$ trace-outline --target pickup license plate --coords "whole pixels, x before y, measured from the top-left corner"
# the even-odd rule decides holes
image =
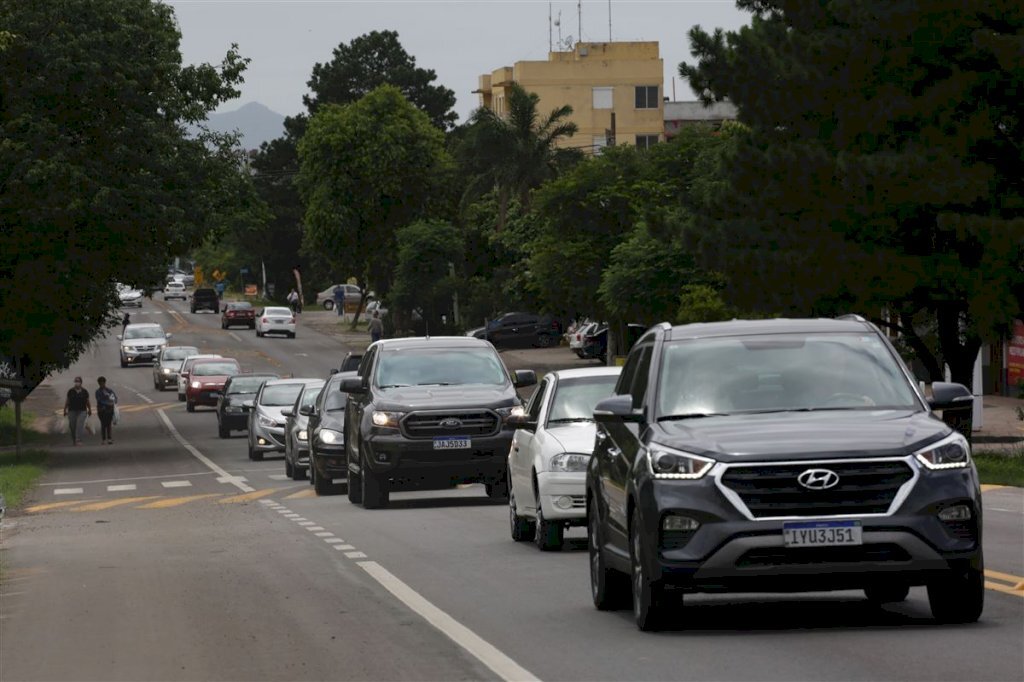
[[[862,527],[860,521],[822,521],[818,522],[805,522],[783,523],[784,545],[790,547],[844,546],[842,545],[854,546],[862,544]]]
[[[433,449],[438,450],[469,449],[472,447],[470,437],[445,437],[443,438],[435,438],[433,441]]]

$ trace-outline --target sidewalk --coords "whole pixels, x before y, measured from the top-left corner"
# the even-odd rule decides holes
[[[982,397],[983,415],[982,428],[973,432],[972,443],[975,450],[1019,450],[1024,448],[1024,422],[1018,417],[1017,410],[1024,409],[1024,400],[1008,397],[988,395]]]

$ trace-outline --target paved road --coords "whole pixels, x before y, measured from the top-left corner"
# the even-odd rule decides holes
[[[690,597],[678,629],[654,635],[638,633],[628,613],[597,613],[589,603],[584,531],[571,531],[566,550],[548,555],[509,540],[505,506],[488,501],[479,485],[446,492],[394,493],[390,509],[369,512],[349,504],[344,495],[316,499],[305,482],[286,481],[281,460],[248,461],[243,437],[220,440],[211,413],[187,414],[172,392],[155,392],[149,368],[118,369],[116,342],[109,339],[53,383],[63,389],[75,373],[91,381],[104,372],[127,405],[113,446],[61,447],[29,510],[5,536],[0,594],[0,679],[220,680],[235,679],[518,679],[533,676],[544,680],[778,679],[1021,680],[1024,676],[1024,592],[1011,589],[1024,573],[1024,502],[1016,489],[986,492],[986,550],[991,584],[981,624],[946,628],[933,624],[923,590],[915,589],[906,603],[882,610],[870,608],[859,593]],[[215,315],[188,315],[183,306],[149,302],[135,320],[161,320],[177,342],[239,358],[246,368],[320,377],[345,353],[338,340],[300,327],[298,339],[256,338],[249,330],[221,331]]]

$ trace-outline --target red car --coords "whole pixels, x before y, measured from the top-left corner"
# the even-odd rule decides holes
[[[239,302],[230,302],[226,303],[222,311],[221,325],[222,329],[227,329],[232,326],[237,325],[243,325],[255,330],[256,323],[255,310],[249,302],[245,301]]]
[[[194,412],[196,405],[216,406],[219,397],[229,377],[242,373],[237,360],[230,358],[213,358],[194,362],[192,366],[186,385],[186,408],[188,412]]]

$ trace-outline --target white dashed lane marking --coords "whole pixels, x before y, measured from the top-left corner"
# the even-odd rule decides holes
[[[367,555],[365,553],[357,551],[353,551],[351,552],[347,552],[345,556],[351,559],[358,559],[367,558]]]
[[[107,491],[110,492],[135,491],[137,488],[136,484],[124,484],[120,485],[111,485],[107,486]]]
[[[227,483],[231,484],[236,483],[246,483],[248,479],[242,476],[222,476],[215,479],[220,483]]]
[[[172,488],[191,487],[192,485],[191,481],[183,480],[177,481],[165,481],[160,484],[165,488]]]
[[[83,488],[58,488],[53,491],[53,495],[62,495],[83,494]]]

